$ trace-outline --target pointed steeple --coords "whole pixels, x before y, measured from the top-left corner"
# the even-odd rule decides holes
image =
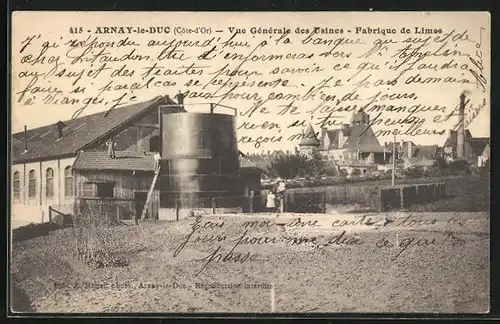
[[[316,147],[320,145],[320,142],[315,133],[313,127],[311,123],[310,122],[306,130],[304,137],[299,144],[299,146],[316,146]]]

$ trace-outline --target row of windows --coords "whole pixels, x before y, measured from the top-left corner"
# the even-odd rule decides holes
[[[71,167],[67,166],[64,170],[64,194],[66,197],[70,197],[74,195],[73,190],[73,177]],[[54,170],[51,168],[47,168],[45,174],[46,174],[45,181],[45,188],[46,198],[52,198],[54,195]],[[36,198],[36,191],[37,183],[36,174],[34,168],[28,172],[28,198]],[[13,189],[14,199],[20,199],[21,187],[20,174],[19,170],[13,173]]]

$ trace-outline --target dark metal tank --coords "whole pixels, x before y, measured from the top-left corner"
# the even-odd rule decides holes
[[[231,115],[210,113],[175,113],[162,115],[162,168],[159,179],[160,199],[161,205],[165,207],[172,207],[177,199],[184,207],[206,207],[212,204],[211,198],[217,198],[219,202],[228,206],[237,203],[237,199],[230,199],[242,195],[242,185],[239,175],[239,164],[237,143],[235,127],[235,117]]]

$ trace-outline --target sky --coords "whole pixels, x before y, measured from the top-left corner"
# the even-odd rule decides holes
[[[318,132],[318,123],[327,115],[325,106],[337,107],[330,120],[334,124],[349,122],[352,112],[339,111],[338,107],[367,105],[374,98],[381,100],[371,104],[409,107],[413,105],[445,107],[442,113],[434,111],[419,112],[412,115],[424,121],[421,128],[451,129],[457,120],[456,115],[437,125],[432,119],[442,119],[458,105],[460,94],[466,91],[468,103],[467,116],[477,115],[467,127],[475,137],[488,137],[490,120],[490,18],[488,13],[390,13],[376,12],[354,13],[342,12],[288,13],[184,13],[108,12],[104,13],[66,12],[18,12],[13,15],[12,82],[12,132],[22,131],[25,125],[30,129],[69,119],[86,102],[90,102],[80,116],[107,110],[119,97],[124,104],[149,100],[159,95],[174,95],[180,91],[192,93],[185,100],[187,111],[207,111],[208,103],[214,102],[238,108],[237,128],[246,122],[246,130],[238,130],[238,137],[247,139],[238,145],[243,152],[256,152],[279,149],[293,149],[298,141],[286,141],[288,137],[302,131],[303,127],[287,127],[297,121],[312,122]],[[84,57],[88,58],[102,50],[109,57],[121,58],[132,51],[136,59],[106,63],[106,69],[95,75],[102,61],[84,62],[77,59],[97,36],[96,42]],[[443,135],[399,136],[398,140],[411,140],[417,144],[444,144],[447,132]],[[427,51],[438,55],[425,56],[403,74],[395,85],[386,84]],[[100,34],[106,27],[129,27],[131,34]],[[409,113],[385,111],[380,118],[395,120],[404,119]],[[423,82],[427,78],[468,79],[475,83],[443,82]],[[188,66],[194,66],[191,75],[160,75],[167,70],[186,70]],[[50,102],[53,94],[80,101],[76,104]],[[152,76],[159,85],[132,90],[134,84],[144,84]],[[168,55],[168,43],[190,41],[178,47],[174,54]],[[282,33],[266,33],[270,28],[279,29],[289,28],[291,33],[281,37]],[[70,49],[66,42],[86,39],[86,44]],[[210,60],[199,60],[199,55],[215,47]],[[162,67],[159,74],[144,74],[155,64]],[[281,129],[262,129],[259,125],[277,123]],[[137,44],[137,46],[116,46],[119,40]],[[268,137],[267,142],[257,147],[255,139]],[[394,136],[379,137],[380,143],[392,141]],[[238,56],[256,58],[244,61],[229,59]],[[163,42],[163,46],[148,46],[149,41]],[[170,33],[149,33],[153,30],[159,31],[170,28]],[[415,50],[427,37],[431,37],[422,48]],[[269,59],[274,55],[284,55],[281,60]],[[408,82],[411,75],[422,82]],[[388,68],[403,64],[397,72]],[[82,73],[81,79],[74,85],[77,73]],[[312,89],[317,90],[315,96],[308,96]],[[225,81],[234,82],[219,89]],[[315,27],[319,28],[317,34],[310,34]],[[111,42],[115,42],[113,47],[104,47]],[[373,119],[378,113],[368,112]],[[450,59],[458,68],[451,68]],[[388,128],[408,126],[399,124]],[[375,132],[383,127],[373,126]],[[282,96],[289,100],[277,100]]]

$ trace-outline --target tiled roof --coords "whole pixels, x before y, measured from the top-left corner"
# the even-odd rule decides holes
[[[384,150],[378,141],[372,129],[363,124],[359,124],[350,127],[351,133],[343,148],[351,150],[358,150],[365,152],[384,152]]]
[[[483,152],[485,147],[489,144],[490,140],[489,138],[473,138],[470,140],[470,144],[472,148],[476,153],[477,155],[481,155]]]
[[[17,163],[41,160],[75,154],[79,150],[112,132],[124,124],[143,114],[150,108],[156,107],[159,104],[176,104],[172,100],[166,97],[158,97],[151,100],[114,109],[108,113],[108,110],[98,113],[64,121],[63,137],[59,139],[56,124],[49,125],[33,129],[27,131],[28,145],[28,151],[24,153],[25,145],[25,136],[24,131],[12,135],[12,159],[13,163]]]
[[[154,158],[152,154],[141,154],[134,151],[115,151],[115,158],[111,158],[106,151],[90,151],[88,152],[80,152],[77,156],[73,165],[73,169],[76,170],[115,171],[119,171],[123,170],[128,171],[154,171]]]
[[[323,149],[344,149],[351,151],[376,152],[380,153],[384,152],[384,148],[380,144],[375,134],[369,124],[369,115],[361,109],[361,110],[353,114],[349,125],[343,124],[341,128],[325,131],[330,140],[330,144],[328,148],[324,147],[324,135],[321,139],[322,141],[321,145]],[[347,141],[339,148],[339,136],[341,132],[344,137],[347,137]]]
[[[447,146],[455,147],[456,149],[457,141],[457,131],[450,131],[450,133],[443,146],[444,147],[449,147]],[[469,130],[467,129],[465,132],[465,140],[469,140],[473,138]]]

